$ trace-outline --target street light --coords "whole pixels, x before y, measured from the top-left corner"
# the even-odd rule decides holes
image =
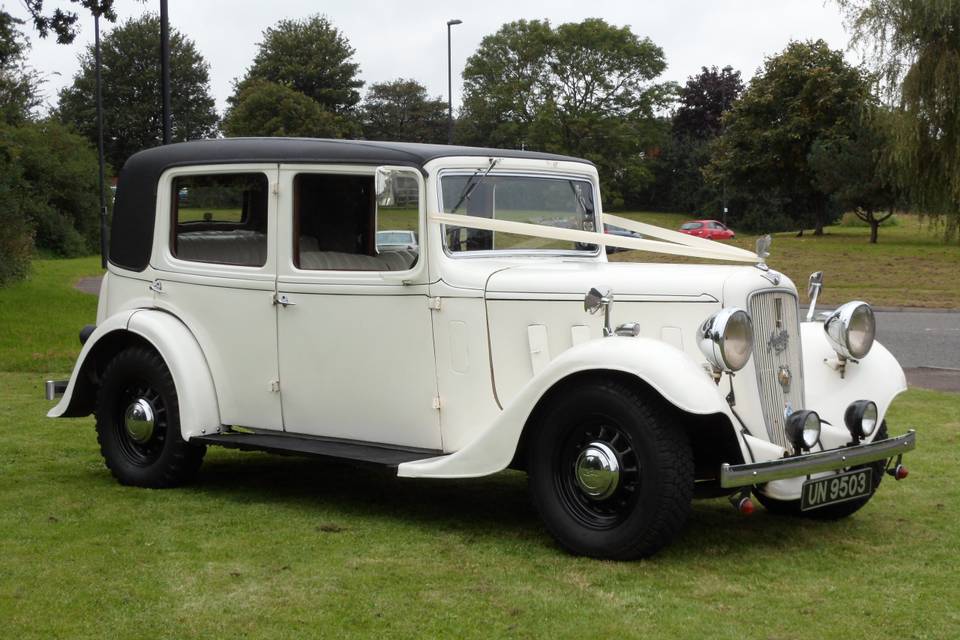
[[[96,116],[98,148],[98,165],[100,240],[101,268],[107,269],[108,246],[107,209],[105,198],[105,162],[103,132],[102,77],[102,68],[100,26],[99,22],[102,9],[98,6],[93,10],[95,33],[95,94]]]
[[[172,140],[170,82],[170,53],[168,0],[160,0],[160,17],[161,39],[160,53],[161,63],[162,122],[163,134],[163,145],[170,144]]]
[[[462,24],[462,21],[458,19],[452,19],[447,22],[448,42],[448,144],[452,144],[453,138],[452,94],[452,68],[451,45],[451,26]]]

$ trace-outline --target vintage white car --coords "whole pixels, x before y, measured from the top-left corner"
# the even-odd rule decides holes
[[[902,454],[915,446],[914,431],[890,437],[883,420],[893,398],[907,387],[900,365],[875,339],[874,315],[867,303],[853,302],[815,318],[819,277],[811,278],[814,301],[802,322],[795,284],[765,264],[766,248],[753,252],[602,213],[597,170],[588,161],[542,153],[429,145],[301,139],[226,139],[175,144],[138,153],[128,161],[119,179],[108,266],[100,292],[96,324],[81,331],[82,348],[70,381],[48,381],[48,397],[63,393],[51,417],[95,415],[98,438],[108,469],[123,484],[151,487],[177,486],[196,476],[207,445],[310,455],[384,465],[405,478],[469,478],[513,468],[526,470],[533,502],[551,534],[572,553],[620,559],[648,556],[677,536],[696,498],[728,495],[742,513],[753,510],[752,493],[770,510],[831,519],[849,515],[869,501],[884,473],[903,478]],[[605,246],[733,262],[729,265],[608,263]],[[410,230],[421,240],[416,249],[377,250],[380,230]],[[401,201],[391,195],[398,180],[418,188]],[[603,224],[614,224],[637,237],[602,234]]]

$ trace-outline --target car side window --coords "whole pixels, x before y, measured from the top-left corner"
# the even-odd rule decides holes
[[[301,173],[294,177],[294,217],[293,260],[296,268],[304,270],[351,271],[407,271],[417,263],[419,256],[418,228],[419,216],[419,186],[415,178],[393,180],[389,191],[377,198],[374,175],[317,174]]]
[[[179,259],[199,262],[259,267],[265,266],[267,260],[268,186],[267,176],[261,173],[238,173],[232,174],[188,175],[174,177],[172,183],[172,216],[171,253]]]

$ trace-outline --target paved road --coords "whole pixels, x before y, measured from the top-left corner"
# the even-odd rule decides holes
[[[898,359],[903,367],[934,367],[960,369],[960,311],[877,311],[876,315],[877,321],[877,340],[889,349]]]

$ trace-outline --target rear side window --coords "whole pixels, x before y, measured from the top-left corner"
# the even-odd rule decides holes
[[[239,173],[181,176],[174,178],[172,185],[172,223],[171,253],[179,259],[210,263],[260,267],[265,266],[267,255],[268,178],[263,173]]]
[[[704,225],[701,223],[686,223],[681,226],[681,229],[685,230],[689,230],[698,229],[702,227]]]

